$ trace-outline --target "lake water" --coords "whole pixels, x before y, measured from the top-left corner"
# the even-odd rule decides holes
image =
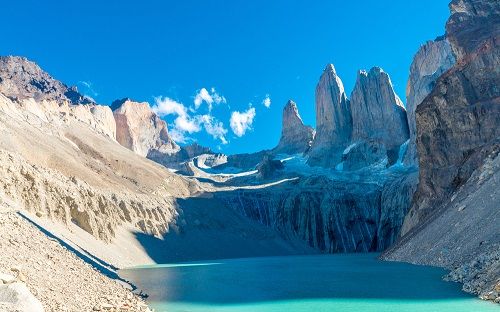
[[[357,254],[353,255],[332,255],[285,257],[253,258],[164,265],[147,266],[119,271],[121,276],[133,282],[141,289],[149,294],[148,302],[158,312],[217,312],[221,311],[242,312],[279,312],[364,311],[403,312],[407,311],[444,312],[448,311],[463,312],[500,311],[497,305],[482,301],[461,291],[461,286],[456,283],[442,281],[442,277],[446,272],[442,269],[391,262],[378,261],[375,254]]]

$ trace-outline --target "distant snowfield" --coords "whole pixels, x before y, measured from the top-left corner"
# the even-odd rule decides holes
[[[259,183],[261,188],[281,183],[301,177],[316,176],[324,176],[335,181],[342,181],[351,182],[356,181],[364,183],[373,183],[381,185],[390,177],[401,172],[414,170],[403,166],[402,161],[408,142],[408,141],[401,146],[398,159],[394,165],[387,167],[387,158],[373,165],[354,171],[347,171],[343,170],[343,162],[339,163],[335,168],[326,168],[307,165],[308,157],[301,154],[287,155],[289,154],[279,154],[275,155],[274,159],[279,160],[283,163],[284,168],[276,178],[279,179],[272,182],[255,179],[252,184],[251,188],[257,188]],[[257,176],[258,170],[244,170],[233,167],[228,167],[218,170],[215,168],[203,168],[196,166],[196,162],[189,163],[196,168],[194,178],[206,178],[215,181],[222,182],[226,182],[236,178]],[[356,145],[354,144],[346,148],[347,151]],[[245,185],[249,182],[246,178]]]

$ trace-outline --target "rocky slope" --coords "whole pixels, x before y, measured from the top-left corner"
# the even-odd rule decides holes
[[[94,103],[93,100],[80,94],[75,87],[69,87],[52,77],[44,71],[36,64],[23,57],[11,56],[0,56],[0,93],[10,98],[19,100],[31,98],[35,99],[35,101],[50,100],[61,102],[67,101],[73,104],[87,104]]]
[[[4,202],[0,200],[0,259],[0,277],[4,276],[0,281],[0,311],[42,312],[79,311],[150,311],[142,299],[132,293],[126,288],[112,279],[101,274],[74,254],[62,246],[54,239],[47,236],[19,215]],[[4,277],[10,275],[9,279]]]
[[[457,58],[457,63],[449,70],[439,77],[433,90],[416,109],[417,141],[420,167],[420,181],[415,204],[405,224],[405,230],[409,229],[427,216],[434,207],[465,183],[472,173],[490,153],[497,153],[500,149],[500,72],[500,50],[499,46],[500,30],[499,4],[495,2],[473,0],[469,1],[453,1],[450,5],[452,15],[447,24],[447,37]]]
[[[414,58],[410,68],[410,74],[407,85],[406,104],[410,135],[410,139],[404,161],[408,165],[418,165],[418,160],[416,148],[416,123],[415,112],[417,107],[433,89],[438,78],[455,63],[455,58],[452,52],[451,47],[448,41],[445,37],[440,37],[433,41],[426,42],[418,51]]]
[[[454,270],[448,278],[464,282],[464,289],[479,294],[484,298],[498,301],[500,262],[498,256],[498,247],[500,243],[498,184],[500,168],[500,88],[500,3],[495,1],[473,0],[455,0],[450,3],[451,16],[446,25],[446,36],[456,57],[456,63],[439,77],[430,93],[416,109],[417,148],[419,157],[420,177],[419,185],[410,211],[406,217],[403,228],[405,235],[397,244],[386,252],[383,257],[388,259],[443,266]]]
[[[500,240],[500,231],[498,225],[500,221],[500,211],[499,207],[500,199],[500,157],[490,155],[481,167],[476,170],[470,179],[440,206],[436,206],[429,218],[415,226],[399,241],[383,254],[383,259],[402,261],[418,264],[440,266],[452,270],[447,279],[463,283],[464,290],[479,295],[485,299],[500,301],[499,289],[500,285]]]
[[[299,113],[296,103],[289,99],[283,110],[281,138],[277,146],[273,150],[274,153],[283,153],[290,154],[303,153],[309,150],[310,147],[314,138],[315,133],[314,129],[309,126],[304,125]]]

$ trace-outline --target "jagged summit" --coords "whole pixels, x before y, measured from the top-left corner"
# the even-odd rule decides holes
[[[375,139],[389,149],[397,148],[408,139],[409,135],[407,116],[402,102],[394,91],[389,75],[383,71],[380,67],[373,67],[368,71],[362,70],[358,72],[357,80],[351,96],[351,109],[353,124],[352,140],[360,140]]]
[[[297,105],[293,100],[289,100],[283,110],[282,131],[280,140],[278,145],[274,150],[275,153],[285,153],[290,154],[303,153],[310,148],[315,132],[312,127],[304,125],[299,113]]]
[[[317,132],[309,156],[309,164],[327,167],[334,167],[342,161],[346,148],[361,141],[370,141],[369,145],[375,150],[386,149],[393,159],[396,151],[409,137],[408,122],[404,105],[394,91],[389,75],[379,67],[373,67],[369,71],[363,70],[358,71],[356,84],[349,100],[346,95],[342,81],[338,76],[333,65],[329,64],[324,70],[316,89],[316,112]],[[365,155],[367,159],[371,159],[370,155]],[[368,151],[371,149],[362,149]]]
[[[330,166],[334,165],[339,162],[342,150],[349,144],[352,128],[352,119],[350,109],[350,104],[347,98],[342,81],[337,74],[333,65],[329,63],[323,72],[316,88],[316,134],[309,157],[309,163],[313,165]]]
[[[55,79],[33,62],[24,57],[16,56],[0,56],[0,92],[11,99],[20,100],[28,98],[33,98],[38,101],[45,100],[67,101],[73,104],[88,104],[95,103],[94,100],[79,93],[75,86],[69,87],[63,83]]]

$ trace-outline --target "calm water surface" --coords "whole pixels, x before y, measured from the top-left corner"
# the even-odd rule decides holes
[[[482,301],[461,291],[461,286],[456,283],[442,281],[442,277],[446,272],[440,269],[399,263],[378,261],[375,254],[356,254],[354,255],[333,255],[239,259],[164,265],[147,266],[119,271],[120,275],[130,280],[150,295],[148,302],[158,312],[217,312],[221,311],[248,312],[344,311],[419,312],[445,311],[464,312],[500,311],[497,305]]]

